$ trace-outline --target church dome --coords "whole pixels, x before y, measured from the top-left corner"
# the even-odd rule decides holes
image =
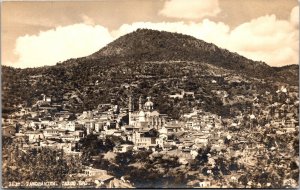
[[[150,99],[150,97],[147,97],[147,101],[144,105],[144,107],[148,110],[154,109],[153,108],[153,103]]]
[[[144,106],[147,107],[153,107],[153,102],[149,101],[147,101]]]

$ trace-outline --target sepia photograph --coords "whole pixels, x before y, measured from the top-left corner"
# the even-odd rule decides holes
[[[89,1],[39,0],[5,1],[1,1],[1,111],[2,144],[1,155],[2,165],[1,188],[6,189],[63,189],[136,188],[175,189],[207,188],[270,189],[299,188],[299,6],[297,0],[98,0]]]

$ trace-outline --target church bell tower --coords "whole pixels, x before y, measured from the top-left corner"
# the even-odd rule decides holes
[[[129,125],[131,125],[132,124],[131,115],[133,111],[134,107],[133,109],[132,95],[130,93],[129,98],[128,105],[129,119]]]
[[[142,101],[142,97],[140,95],[139,100],[139,111],[143,110]]]

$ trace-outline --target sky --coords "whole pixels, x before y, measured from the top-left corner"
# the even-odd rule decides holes
[[[263,61],[272,66],[281,66],[299,63],[299,8],[297,0],[203,0],[100,0],[96,1],[4,1],[1,5],[1,43],[2,53],[1,64],[20,68],[37,67],[48,65],[53,65],[71,58],[87,56],[97,51],[119,37],[140,28],[146,28],[186,34],[216,45],[254,60]]]

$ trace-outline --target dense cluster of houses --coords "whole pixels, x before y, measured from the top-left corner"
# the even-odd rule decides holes
[[[155,110],[150,96],[146,100],[138,99],[138,109],[133,108],[133,98],[129,96],[128,108],[121,108],[117,105],[104,104],[93,110],[75,114],[63,109],[64,105],[52,103],[51,98],[45,95],[31,108],[21,106],[18,112],[12,114],[10,118],[2,119],[3,127],[3,135],[12,136],[23,150],[33,148],[48,147],[62,150],[69,155],[81,155],[78,145],[79,140],[90,134],[97,135],[99,139],[104,139],[108,136],[116,136],[122,138],[126,143],[116,145],[113,151],[117,153],[142,150],[163,151],[167,154],[180,156],[179,162],[185,163],[196,158],[200,149],[209,146],[215,154],[209,156],[209,164],[212,168],[219,157],[232,158],[239,158],[238,162],[246,167],[248,171],[256,171],[258,167],[262,167],[262,163],[271,159],[275,156],[282,158],[281,165],[273,165],[272,168],[281,167],[288,169],[287,163],[294,159],[291,152],[295,151],[290,142],[286,142],[286,147],[279,146],[276,139],[274,144],[267,146],[264,140],[265,135],[270,136],[274,139],[280,138],[284,140],[284,136],[297,132],[299,124],[298,118],[299,112],[298,108],[299,104],[297,91],[288,91],[285,87],[281,87],[276,93],[278,97],[273,97],[266,90],[265,95],[254,95],[250,97],[234,97],[239,99],[252,98],[253,106],[244,110],[230,110],[237,116],[229,119],[195,108],[192,113],[183,114],[180,121],[170,119],[167,115],[161,114]],[[192,187],[226,187],[230,187],[229,182],[235,183],[244,171],[240,170],[228,177],[228,181],[221,184],[214,184],[210,177],[203,177]],[[180,98],[185,95],[195,96],[192,92],[184,92],[180,94],[170,95],[170,98]],[[114,179],[104,172],[102,176],[106,176],[98,183],[105,183]],[[87,168],[84,175],[94,176],[94,168]],[[226,104],[227,92],[217,92]],[[267,171],[271,168],[262,168]],[[106,110],[100,109],[107,106]],[[286,180],[291,180],[288,175]],[[251,180],[248,185],[251,187]]]

